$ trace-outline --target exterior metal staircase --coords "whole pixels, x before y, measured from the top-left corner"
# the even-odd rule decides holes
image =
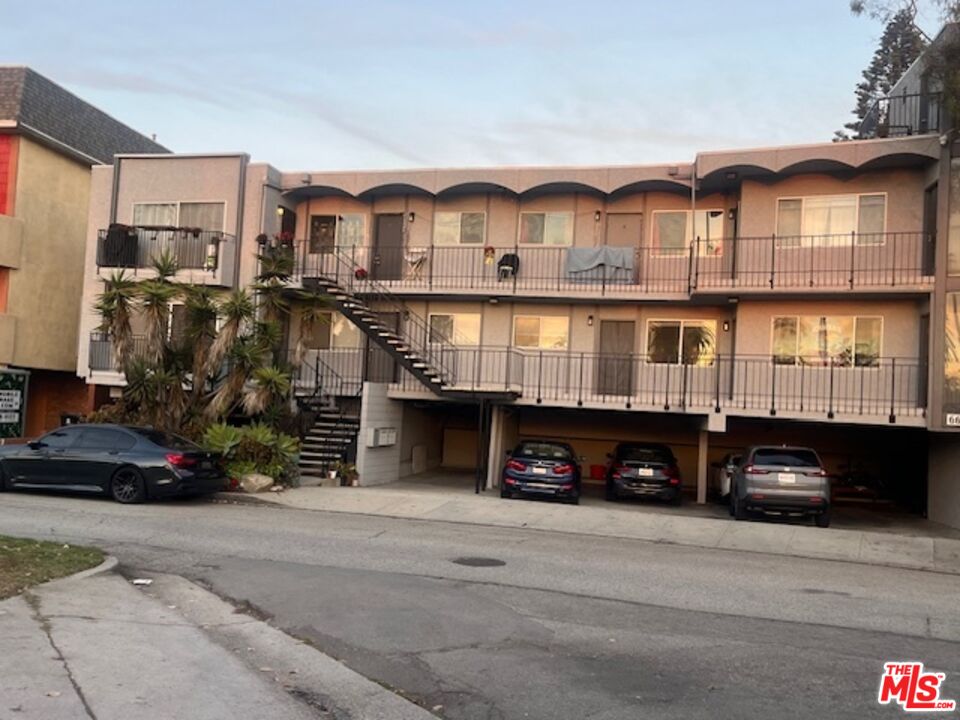
[[[328,296],[338,311],[352,322],[373,342],[437,396],[462,400],[514,400],[517,396],[517,392],[456,389],[456,364],[458,356],[457,346],[433,335],[426,320],[410,310],[381,283],[369,277],[368,271],[357,264],[340,250],[334,250],[334,269],[330,273],[302,279],[304,286],[316,288]],[[382,313],[396,314],[401,320],[402,330],[393,330],[382,319]],[[372,309],[370,302],[376,303],[377,310]]]
[[[301,410],[310,413],[314,421],[303,435],[299,464],[301,485],[318,484],[326,479],[327,473],[336,462],[355,462],[360,420],[355,409],[348,409],[351,400],[359,399],[362,387],[359,371],[356,378],[345,378],[317,357],[314,363],[305,362],[301,364],[295,383],[295,398]]]

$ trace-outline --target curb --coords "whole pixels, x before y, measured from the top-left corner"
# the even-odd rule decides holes
[[[119,563],[118,559],[114,556],[110,555],[106,555],[101,563],[94,567],[69,575],[51,580],[36,587],[40,588],[59,583],[80,580],[92,577],[114,571]]]
[[[232,504],[262,505],[275,506],[285,506],[280,503],[264,500],[251,494],[232,492],[217,492],[210,496],[211,500]]]

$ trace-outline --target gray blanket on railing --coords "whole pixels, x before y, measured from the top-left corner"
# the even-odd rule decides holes
[[[603,246],[588,248],[568,248],[566,258],[566,273],[569,280],[586,282],[615,281],[629,281],[634,267],[634,247]]]

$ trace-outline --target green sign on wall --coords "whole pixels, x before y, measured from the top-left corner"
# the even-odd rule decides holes
[[[24,432],[26,409],[27,389],[29,373],[15,370],[0,370],[0,438],[14,438],[23,437]]]

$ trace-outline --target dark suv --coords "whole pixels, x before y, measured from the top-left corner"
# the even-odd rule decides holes
[[[731,512],[737,520],[746,520],[750,510],[787,514],[813,515],[818,527],[828,527],[830,522],[830,487],[829,476],[816,452],[810,448],[781,446],[758,446],[748,449],[733,473],[730,497]]]
[[[548,440],[526,440],[519,443],[513,451],[507,453],[507,459],[501,477],[501,497],[507,498],[520,495],[556,498],[574,504],[579,504],[581,485],[581,469],[573,449],[569,444]]]
[[[613,453],[608,455],[609,461],[606,476],[606,499],[613,501],[626,497],[651,497],[668,501],[678,505],[682,502],[681,484],[682,480],[675,456],[668,446],[656,443],[626,442],[617,445]]]

